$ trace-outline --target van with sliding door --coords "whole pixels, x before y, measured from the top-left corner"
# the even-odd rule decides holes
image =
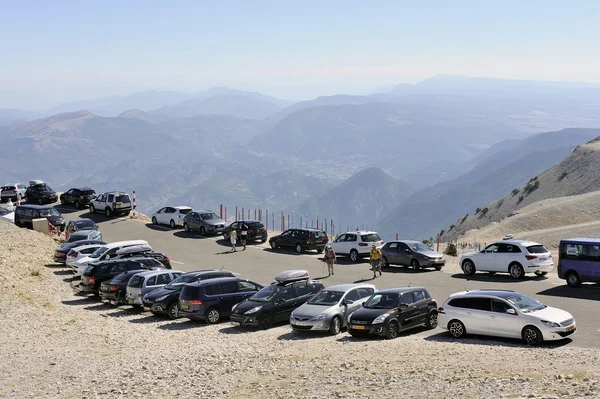
[[[568,285],[572,287],[579,287],[582,282],[600,282],[600,238],[571,238],[573,239],[561,240],[559,247],[559,258],[557,270],[559,278],[566,280]]]

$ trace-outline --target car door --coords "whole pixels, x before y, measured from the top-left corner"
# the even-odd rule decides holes
[[[491,311],[491,298],[476,298],[463,298],[465,301],[465,318],[462,320],[468,333],[488,335],[489,333],[489,319]]]
[[[386,245],[384,254],[389,264],[398,264],[400,260],[399,257],[399,253],[400,243],[396,242],[391,242]]]
[[[499,247],[500,246],[496,243],[488,245],[482,252],[476,254],[475,266],[478,271],[498,271],[496,268],[496,257]]]
[[[279,293],[276,299],[274,310],[274,321],[276,322],[286,320],[288,320],[291,313],[296,307],[296,304],[298,300],[298,297],[295,286],[292,284],[283,288]]]
[[[403,292],[399,297],[397,301],[398,307],[398,318],[400,323],[401,329],[409,328],[414,326],[418,324],[417,321],[419,316],[418,311],[411,292]]]
[[[166,207],[163,207],[157,211],[155,216],[158,224],[164,224],[164,214]]]
[[[342,304],[344,304],[343,316],[343,320],[347,320],[347,317],[362,306],[362,304],[366,298],[365,298],[361,302],[361,298],[359,294],[358,289],[352,289],[347,292],[342,300]]]
[[[397,264],[400,265],[406,266],[410,265],[411,259],[411,255],[412,251],[410,247],[405,243],[404,242],[400,242],[398,247]]]
[[[333,241],[330,244],[332,248],[336,254],[345,254],[345,248],[346,234],[343,234],[339,236]]]
[[[415,325],[420,325],[425,323],[429,315],[429,310],[431,303],[431,299],[424,290],[416,290],[412,292],[413,303],[416,307],[417,311],[415,315]]]
[[[358,246],[359,244],[358,239],[358,235],[353,233],[348,233],[347,235],[346,233],[345,247],[345,251],[344,253],[348,254],[354,249],[360,253]]]
[[[512,306],[504,301],[497,299],[491,299],[491,311],[489,315],[489,331],[490,335],[505,337],[520,338],[521,336],[520,322],[518,314]],[[513,313],[508,313],[511,308]]]
[[[292,245],[291,240],[292,235],[295,230],[290,229],[285,231],[281,234],[281,235],[278,241],[278,245],[284,247],[288,247]]]
[[[507,272],[510,264],[514,262],[518,262],[525,267],[524,263],[523,254],[519,246],[511,244],[504,244],[500,243],[499,246],[498,251],[496,255],[494,267],[496,271],[501,272]]]
[[[229,314],[233,306],[238,303],[243,299],[239,292],[239,287],[236,281],[229,281],[227,282],[223,282],[219,284],[221,293],[218,297],[219,299],[218,307],[221,314]]]

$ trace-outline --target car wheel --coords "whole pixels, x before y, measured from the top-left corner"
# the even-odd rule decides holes
[[[436,271],[441,271],[442,270],[442,266],[436,266],[434,267]]]
[[[458,338],[463,337],[466,333],[466,331],[463,323],[458,320],[451,320],[448,324],[448,330],[451,335],[456,338]]]
[[[66,203],[65,199],[63,199],[65,198],[61,196],[60,199],[61,205],[65,205]]]
[[[179,316],[179,309],[178,304],[177,302],[173,302],[167,309],[167,317],[172,320],[177,319]]]
[[[272,250],[276,250],[278,247],[278,246],[275,240],[271,240],[270,242],[270,246]]]
[[[359,258],[358,253],[355,249],[352,249],[350,252],[350,260],[353,262],[358,262]]]
[[[206,231],[204,227],[202,226],[199,231],[200,235],[202,235],[202,236],[206,235]]]
[[[187,233],[188,232],[190,231],[189,226],[187,223],[184,223],[184,229]]]
[[[126,216],[130,215],[130,211],[127,211],[123,214]]]
[[[268,329],[272,327],[273,325],[273,318],[271,315],[267,314],[266,314],[260,318],[259,321],[259,327],[262,329]]]
[[[229,238],[230,237],[226,234],[228,233],[223,232],[223,236],[224,240],[228,240]]]
[[[543,338],[541,333],[539,329],[534,326],[526,326],[522,332],[522,337],[526,344],[532,346],[539,346],[543,342]]]
[[[569,272],[566,276],[566,280],[568,285],[571,287],[576,288],[581,286],[581,280],[579,276],[576,272]]]
[[[317,251],[319,254],[324,252],[324,248],[317,248]]]
[[[96,211],[95,207],[92,203],[90,206],[90,213],[95,213]]]
[[[175,228],[176,226],[174,220],[170,220],[170,226],[171,228]]]
[[[413,269],[413,271],[419,271],[420,269],[420,265],[418,261],[419,260],[414,259],[411,261],[411,265]]]
[[[336,335],[340,333],[341,329],[341,321],[339,317],[337,316],[333,318],[330,324],[329,333],[332,335]]]
[[[152,217],[152,224],[157,225],[158,223],[156,217]]]
[[[547,274],[547,272],[537,271],[535,273],[536,275],[541,277],[542,276],[546,276]]]
[[[399,330],[399,326],[397,322],[395,321],[391,321],[388,325],[387,329],[386,338],[390,339],[394,339],[398,337]]]
[[[468,259],[463,262],[462,267],[463,273],[466,275],[471,275],[475,274],[476,269],[474,264],[470,259],[469,261]]]
[[[384,256],[383,258],[382,256],[382,268],[387,268],[389,265],[388,259]]]
[[[430,312],[428,317],[426,321],[426,327],[430,329],[434,329],[436,328],[438,324],[438,319],[437,321],[438,315],[436,311],[431,311],[433,312]]]
[[[266,237],[262,238],[261,237],[261,242],[264,243],[268,240],[267,239]]]
[[[80,209],[81,207],[81,205],[79,201],[75,201],[74,206],[76,207],[74,208]]]
[[[108,218],[109,217],[113,214],[112,213],[111,209],[107,207],[105,210],[105,214]]]
[[[214,324],[219,322],[221,316],[219,310],[215,308],[212,308],[207,311],[205,318],[206,322],[210,324]]]
[[[523,269],[521,265],[517,263],[512,263],[509,267],[508,272],[509,270],[509,273],[513,279],[519,279],[523,278],[524,274],[524,273]]]
[[[297,244],[295,247],[296,252],[299,254],[301,254],[303,252],[303,248],[302,248],[301,244]]]

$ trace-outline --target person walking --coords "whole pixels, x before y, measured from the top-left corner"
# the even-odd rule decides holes
[[[231,252],[237,252],[236,248],[237,236],[237,231],[234,229],[232,229],[230,235],[230,241],[232,245],[232,249]]]
[[[374,275],[373,279],[377,277],[377,273],[378,271],[380,276],[382,275],[381,268],[381,262],[382,254],[380,250],[376,247],[376,244],[372,244],[372,246],[370,252],[370,258],[372,269]]]
[[[246,242],[248,230],[248,225],[244,222],[242,220],[241,231],[241,235],[240,240],[243,246],[243,250],[246,250]]]
[[[334,251],[331,247],[330,245],[326,245],[325,253],[324,257],[328,267],[329,276],[334,275],[334,268],[333,266],[336,261],[336,255]]]

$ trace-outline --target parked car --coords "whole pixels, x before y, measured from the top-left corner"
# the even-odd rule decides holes
[[[352,232],[343,233],[330,243],[332,248],[338,256],[349,256],[352,262],[358,262],[361,258],[368,257],[371,249],[372,244],[376,244],[377,248],[381,249],[384,243],[377,232],[369,231],[356,231]]]
[[[252,241],[259,240],[264,243],[268,238],[268,234],[264,226],[261,222],[254,220],[240,220],[232,223],[228,226],[224,228],[223,232],[223,236],[225,240],[229,239],[230,233],[232,230],[236,230],[239,239],[241,235],[241,228],[243,222],[248,226],[247,237],[247,241]]]
[[[125,297],[127,304],[138,307],[143,306],[143,296],[153,291],[163,287],[183,274],[183,272],[172,270],[154,270],[137,274],[131,278],[127,284],[126,294]]]
[[[507,234],[503,236],[503,240],[511,240],[515,237],[511,234]]]
[[[225,277],[221,278],[201,281],[186,284],[180,294],[179,299],[179,315],[193,320],[203,320],[210,324],[214,324],[229,316],[233,306],[250,297],[264,287],[249,280],[243,279],[236,277]]]
[[[570,287],[576,288],[581,286],[582,282],[600,282],[600,239],[596,238],[573,238],[571,239],[561,240],[559,247],[559,257],[557,270],[559,278],[564,279]]]
[[[327,234],[322,230],[303,228],[293,228],[285,231],[281,234],[270,238],[269,243],[272,249],[274,250],[280,247],[294,248],[297,253],[301,253],[307,250],[315,250],[321,254],[329,240]]]
[[[222,234],[226,222],[213,212],[209,210],[201,210],[199,211],[193,211],[186,214],[183,221],[183,226],[186,231],[198,231],[201,235],[212,234]]]
[[[171,319],[175,319],[179,317],[179,312],[178,301],[180,293],[185,284],[197,281],[226,277],[236,277],[231,271],[205,270],[200,270],[183,274],[164,287],[151,292],[143,296],[143,300],[144,310],[150,311],[155,315],[165,315]]]
[[[170,259],[165,253],[152,251],[152,248],[148,245],[135,245],[119,249],[111,259],[139,258],[152,258],[158,260],[162,264],[164,268],[169,269],[173,269],[170,263]]]
[[[67,225],[65,230],[66,234],[71,234],[78,231],[85,230],[95,230],[99,232],[99,228],[94,221],[88,218],[77,218],[69,221]]]
[[[410,266],[416,271],[422,268],[435,268],[435,270],[441,270],[445,263],[445,256],[419,241],[405,240],[387,242],[382,248],[381,247],[383,267],[393,265]]]
[[[102,283],[101,282],[99,293],[100,298],[116,305],[122,304],[126,303],[126,291],[128,283],[134,276],[147,271],[146,269],[137,269],[133,270],[129,270],[115,276],[111,279]]]
[[[560,340],[576,333],[576,323],[571,314],[563,310],[546,306],[532,297],[514,291],[504,290],[477,290],[459,292],[452,294],[439,309],[438,321],[440,328],[447,330],[456,338],[471,334],[488,335],[501,337],[522,339],[529,345],[539,345],[544,341]]]
[[[102,240],[102,233],[98,230],[80,230],[69,234],[66,242],[74,242],[84,240]]]
[[[67,252],[65,265],[73,269],[75,264],[75,261],[81,256],[89,255],[104,244],[89,244],[85,245],[79,246],[72,248]]]
[[[128,215],[132,209],[130,195],[124,192],[114,191],[101,194],[89,201],[89,208],[91,213],[100,212],[104,213],[108,217],[115,215]]]
[[[58,200],[58,196],[56,192],[51,188],[47,184],[40,180],[31,180],[25,194],[28,203],[36,203],[40,205],[47,203],[53,203]]]
[[[327,331],[333,335],[339,334],[342,329],[346,328],[347,324],[348,316],[361,307],[366,300],[377,290],[373,284],[343,284],[328,287],[322,290],[311,298],[304,304],[292,312],[290,316],[290,324],[295,331]]]
[[[263,329],[271,328],[275,322],[288,321],[293,310],[299,307],[324,287],[320,281],[310,280],[308,272],[304,270],[290,270],[279,273],[275,278],[275,282],[259,291],[248,299],[234,306],[230,317],[230,321],[238,323],[242,326],[258,326]]]
[[[88,265],[82,275],[81,281],[78,287],[78,291],[86,293],[93,293],[99,296],[99,291],[101,283],[110,280],[117,275],[127,271],[142,269],[150,270],[160,268],[161,266],[160,262],[152,259],[141,260],[135,259],[123,259],[119,260],[112,260],[104,261]]]
[[[183,220],[186,215],[187,214],[192,211],[192,208],[187,206],[176,206],[174,207],[168,206],[160,209],[152,214],[151,218],[153,224],[168,224],[172,228],[183,225]]]
[[[65,220],[61,213],[55,208],[48,205],[43,205],[24,204],[16,206],[15,213],[14,221],[16,226],[23,227],[33,228],[33,220],[36,219],[45,218],[55,227],[62,231],[65,229]]]
[[[16,202],[22,200],[26,197],[26,193],[27,187],[24,183],[17,183],[11,184],[0,187],[0,202],[6,202],[10,199],[11,201]]]
[[[55,250],[54,256],[53,258],[54,262],[59,263],[65,263],[67,254],[70,249],[88,244],[97,244],[106,245],[107,243],[101,240],[83,240],[67,243],[63,243],[63,245]]]
[[[363,307],[351,314],[348,319],[348,331],[354,337],[365,337],[369,335],[377,335],[392,339],[396,338],[400,331],[422,326],[432,329],[437,327],[437,304],[424,287],[402,287],[375,292],[364,304]]]
[[[128,241],[122,241],[105,244],[104,246],[98,249],[88,256],[85,256],[75,262],[75,266],[77,267],[76,275],[80,275],[85,269],[87,265],[91,263],[100,261],[109,260],[116,255],[118,251],[122,249],[127,247],[145,245],[149,246],[146,240],[130,240]]]
[[[543,245],[536,242],[515,240],[509,241],[500,241],[489,245],[483,250],[479,252],[468,253],[461,256],[459,263],[465,275],[472,275],[479,271],[483,271],[495,273],[508,273],[515,279],[520,279],[524,277],[525,273],[534,273],[539,276],[545,275],[553,269],[553,264],[552,255]]]
[[[87,207],[90,203],[92,199],[94,199],[96,195],[95,190],[89,187],[82,187],[78,188],[72,188],[65,192],[61,194],[59,198],[62,205],[72,205],[76,208],[82,208]]]

